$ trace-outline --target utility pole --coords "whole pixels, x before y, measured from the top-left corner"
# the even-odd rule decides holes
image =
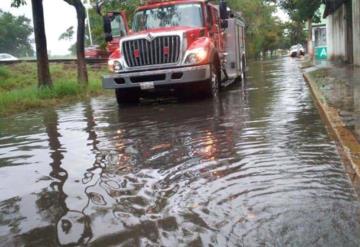
[[[86,2],[84,5],[85,9],[86,9],[86,13],[87,19],[88,29],[90,41],[90,45],[93,46],[93,41],[91,29],[91,24],[89,12],[89,8],[93,8],[92,7],[89,3]]]

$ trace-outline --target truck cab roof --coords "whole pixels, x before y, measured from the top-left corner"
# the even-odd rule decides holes
[[[178,4],[195,3],[204,3],[209,1],[207,0],[176,0],[166,1],[157,0],[153,1],[145,1],[148,2],[138,8],[137,10],[142,10],[156,8],[162,6],[173,5]]]

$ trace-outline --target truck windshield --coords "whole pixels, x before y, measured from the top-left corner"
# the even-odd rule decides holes
[[[151,29],[166,27],[181,26],[198,27],[202,27],[203,25],[202,9],[200,4],[179,4],[175,5],[169,5],[151,9],[142,10],[137,12],[134,16],[132,29],[136,32]]]

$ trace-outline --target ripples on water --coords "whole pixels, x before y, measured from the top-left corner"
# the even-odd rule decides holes
[[[165,102],[117,109],[114,98],[102,97],[55,110],[50,109],[0,120],[0,245],[53,246],[71,244],[91,244],[95,246],[119,245],[130,246],[179,246],[307,246],[311,245],[330,246],[360,246],[360,218],[359,203],[337,154],[335,144],[329,138],[300,73],[296,60],[281,59],[251,64],[248,93],[244,94],[237,88],[224,92],[219,101],[208,100],[182,103]]]

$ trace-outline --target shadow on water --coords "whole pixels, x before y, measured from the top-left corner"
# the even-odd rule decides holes
[[[152,103],[117,109],[114,98],[102,97],[55,110],[47,110],[3,120],[8,124],[1,123],[0,145],[0,245],[39,246],[179,246],[226,246],[293,245],[355,246],[359,244],[360,220],[359,203],[337,155],[335,145],[329,138],[310,96],[295,60],[279,59],[252,63],[250,67],[248,88],[245,95],[237,86],[224,92],[218,100],[209,99],[177,103],[172,102]],[[21,186],[13,181],[14,177],[22,181]]]

